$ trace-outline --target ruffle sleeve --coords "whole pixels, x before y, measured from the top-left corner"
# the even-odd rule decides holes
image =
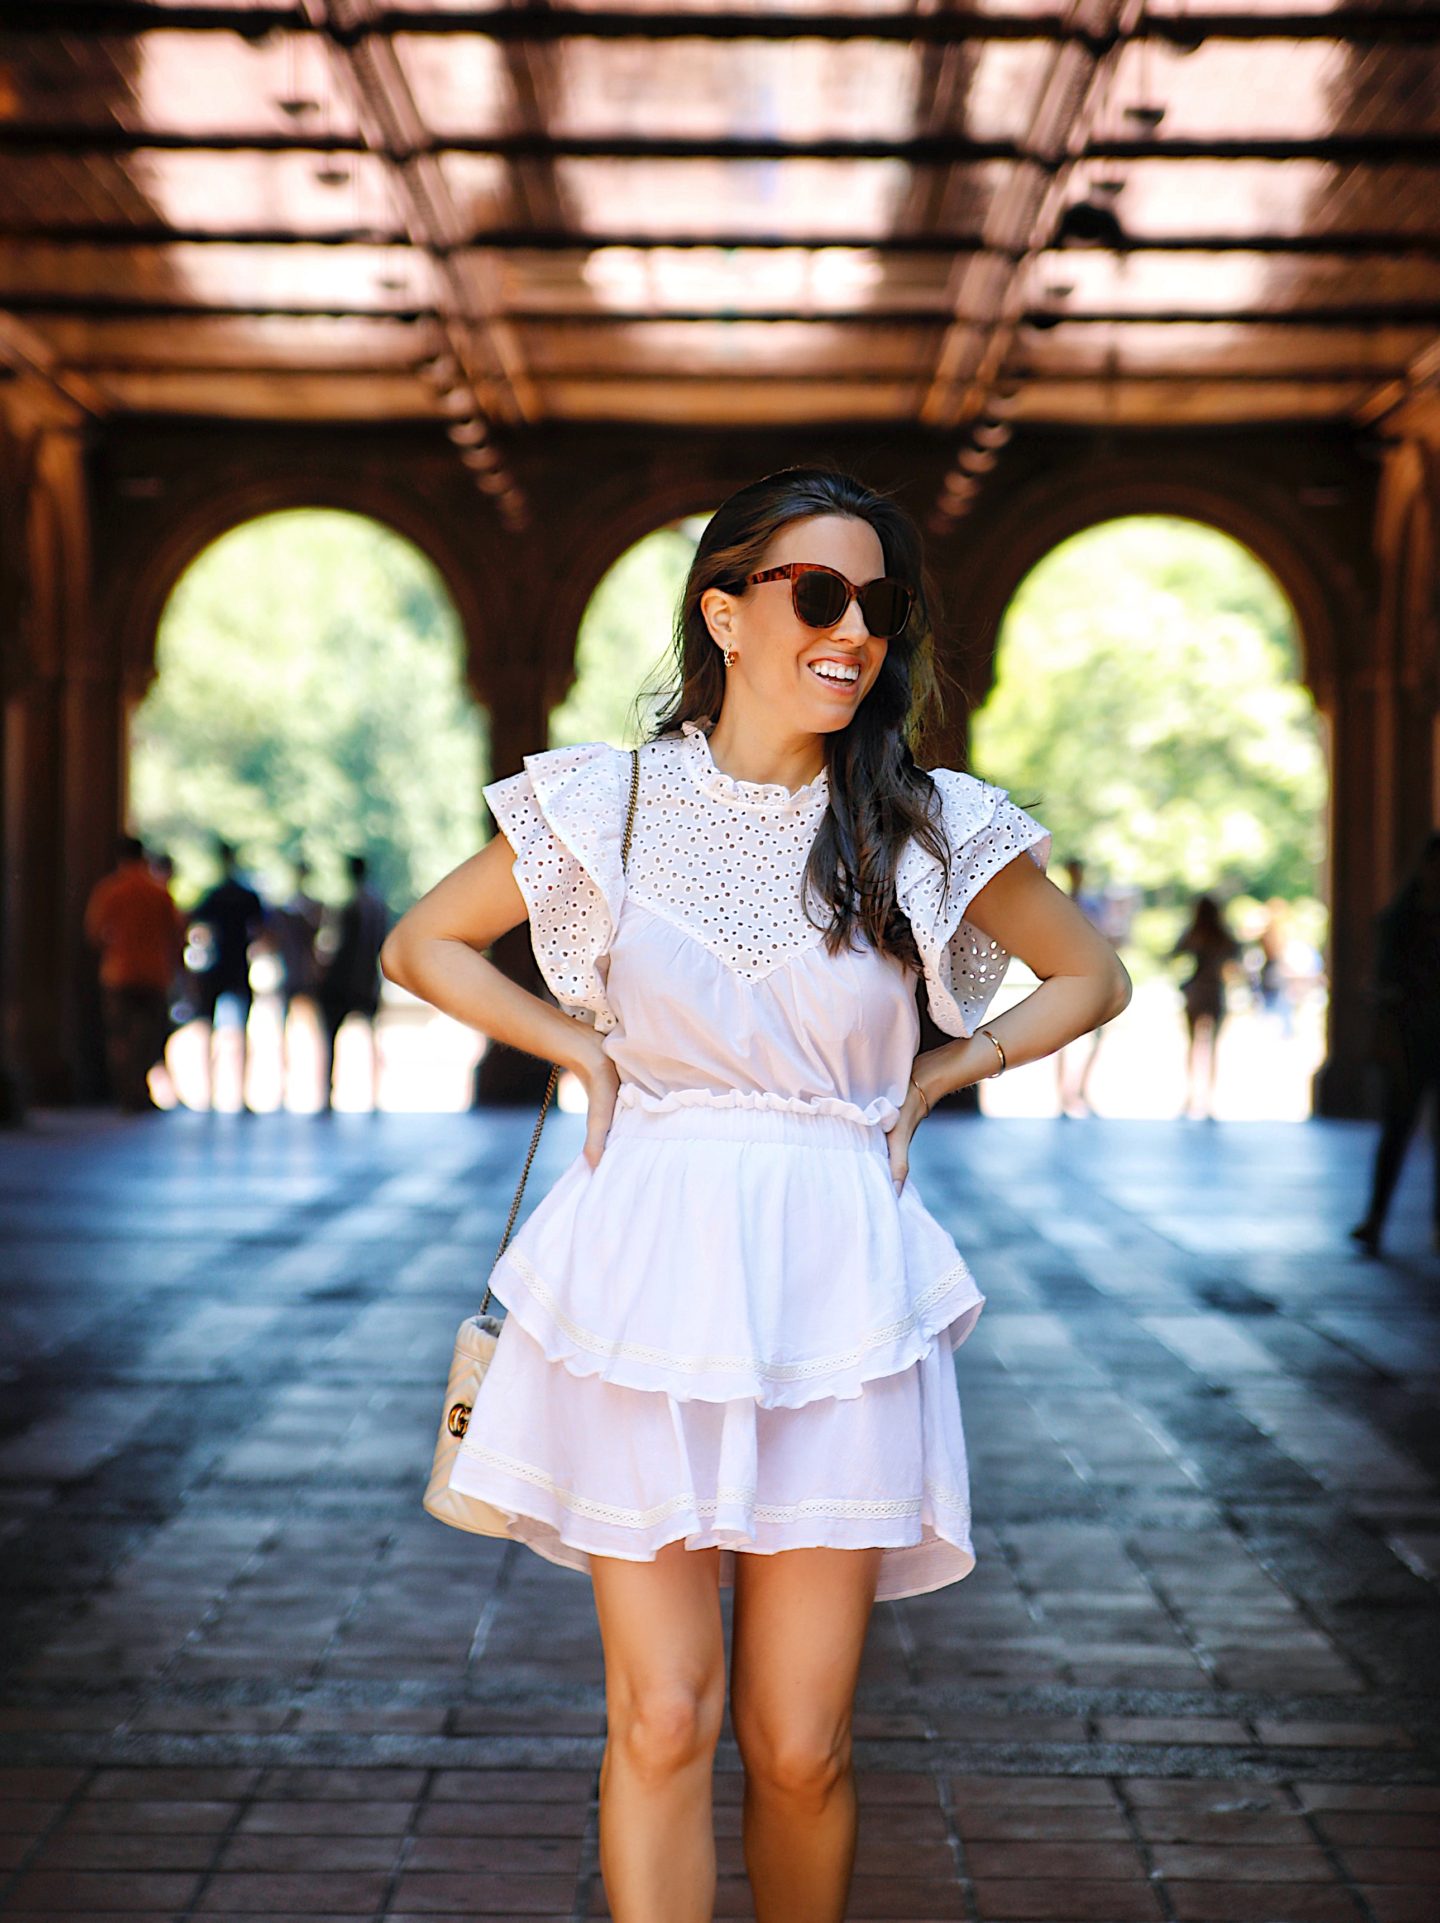
[[[594,742],[526,755],[522,771],[484,786],[483,792],[495,822],[515,851],[514,875],[529,912],[530,941],[542,976],[559,1002],[589,1014],[598,1031],[616,1026],[606,999],[607,960],[625,890],[621,850],[627,792],[622,781],[628,757],[605,743]]]
[[[945,1033],[959,1037],[973,1034],[986,1013],[1009,965],[1010,954],[964,918],[966,909],[987,881],[1020,852],[1027,852],[1043,871],[1051,853],[1051,835],[1042,825],[1011,800],[1005,790],[953,769],[931,770],[940,795],[943,825],[952,854],[948,889],[941,864],[914,839],[907,844],[896,870],[897,900],[909,919],[922,958],[931,1018]]]

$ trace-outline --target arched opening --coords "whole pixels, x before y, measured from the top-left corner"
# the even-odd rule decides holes
[[[549,742],[552,747],[602,740],[627,749],[645,737],[654,712],[648,698],[667,670],[675,614],[694,553],[709,516],[701,513],[658,527],[627,548],[607,569],[588,599],[577,633],[574,679],[564,698],[549,716]]]
[[[432,562],[404,537],[363,514],[296,508],[249,520],[216,539],[186,568],[165,603],[156,638],[156,677],[131,718],[128,820],[149,849],[173,861],[173,892],[186,912],[197,907],[221,879],[220,840],[235,848],[240,873],[271,913],[251,946],[246,974],[254,1001],[229,991],[210,1010],[220,930],[193,924],[186,976],[177,983],[168,1065],[175,1098],[204,1107],[210,1026],[215,1029],[215,1105],[238,1107],[242,1035],[250,1041],[246,1094],[253,1107],[313,1109],[324,1099],[327,992],[333,1007],[348,993],[356,1005],[336,1036],[335,1107],[429,1108],[465,1108],[481,1039],[377,979],[379,1020],[365,1022],[361,982],[338,986],[364,914],[344,911],[356,892],[349,857],[364,856],[367,884],[394,916],[479,846],[489,761],[487,716],[466,691],[462,628],[448,590]],[[303,921],[317,934],[319,968],[307,973]],[[371,1036],[378,1036],[378,1075],[372,1075]]]
[[[1323,721],[1302,681],[1302,641],[1294,609],[1274,575],[1233,536],[1194,520],[1159,514],[1106,521],[1063,540],[1027,574],[1000,623],[994,688],[972,719],[970,767],[1032,807],[1054,832],[1053,879],[1080,892],[1085,906],[1119,945],[1136,984],[1131,1008],[1104,1033],[1092,1060],[1088,1042],[982,1089],[982,1107],[1001,1114],[1175,1115],[1188,1105],[1233,1119],[1299,1119],[1311,1111],[1311,1080],[1324,1055],[1328,926],[1326,818],[1329,781]],[[1200,982],[1183,992],[1198,959],[1174,951],[1202,894],[1216,898],[1237,945],[1229,963],[1207,958]],[[1028,991],[1027,971],[1016,964],[1004,990],[1008,1000]],[[1213,1103],[1210,1093],[1210,1035],[1216,1040]]]

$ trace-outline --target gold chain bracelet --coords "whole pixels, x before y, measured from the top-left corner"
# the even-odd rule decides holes
[[[920,1096],[924,1107],[924,1114],[923,1119],[929,1116],[931,1104],[924,1091],[911,1075],[910,1084]]]

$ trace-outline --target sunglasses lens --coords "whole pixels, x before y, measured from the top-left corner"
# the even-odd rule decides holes
[[[847,585],[836,572],[814,568],[794,576],[792,584],[793,605],[798,617],[809,626],[831,627],[842,619],[849,600]],[[865,585],[858,597],[863,619],[869,632],[877,638],[890,638],[902,631],[908,619],[913,597],[909,589],[899,581],[882,578]]]
[[[892,637],[904,628],[912,601],[908,590],[901,582],[881,579],[867,584],[860,596],[861,611],[868,630],[879,639]]]
[[[845,585],[836,574],[813,569],[797,576],[793,580],[793,598],[795,610],[801,620],[811,626],[824,627],[836,623],[843,615],[848,599]]]

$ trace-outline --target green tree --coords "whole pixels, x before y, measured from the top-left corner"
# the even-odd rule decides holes
[[[293,858],[309,859],[317,892],[334,901],[348,892],[343,859],[351,850],[368,854],[375,882],[397,913],[481,844],[481,787],[489,769],[486,719],[465,690],[460,624],[439,575],[419,550],[391,530],[353,513],[305,510],[270,515],[236,528],[204,551],[178,583],[163,614],[157,642],[158,677],[134,717],[131,816],[138,833],[176,857],[178,897],[187,901],[214,878],[213,836],[235,842],[247,867],[271,893],[288,893]]]
[[[1248,551],[1218,531],[1171,517],[1136,517],[1095,527],[1057,547],[1024,581],[1001,626],[995,688],[973,721],[972,767],[1034,807],[1054,833],[1056,861],[1078,854],[1115,880],[1139,885],[1154,900],[1205,890],[1296,899],[1318,894],[1327,774],[1313,702],[1298,680],[1298,643],[1292,613],[1279,587]]]

